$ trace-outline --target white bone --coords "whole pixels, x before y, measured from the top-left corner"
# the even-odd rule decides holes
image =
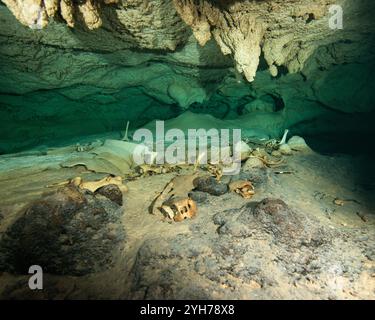
[[[279,144],[281,145],[286,143],[286,139],[289,131],[288,129],[285,129],[283,136]]]

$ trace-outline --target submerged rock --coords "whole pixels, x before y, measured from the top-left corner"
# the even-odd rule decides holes
[[[268,241],[285,245],[289,248],[297,248],[301,246],[316,247],[320,246],[331,241],[331,236],[325,231],[314,226],[315,222],[305,218],[301,215],[295,213],[285,202],[280,199],[266,198],[259,202],[250,202],[239,209],[229,209],[214,215],[213,222],[219,226],[218,233],[222,235],[228,235],[233,237],[250,238],[263,238],[267,235]]]
[[[119,247],[120,242],[124,237],[124,232],[120,221],[121,213],[120,206],[110,200],[103,197],[99,199],[89,192],[82,192],[78,189],[73,187],[64,187],[53,194],[45,197],[33,203],[25,210],[23,215],[8,228],[0,243],[0,270],[18,274],[26,274],[31,265],[40,265],[46,273],[66,275],[82,275],[103,270],[111,266],[113,262],[112,251]]]
[[[289,139],[287,144],[292,150],[299,151],[303,151],[310,150],[309,146],[308,146],[303,137],[298,136],[294,136]]]
[[[114,202],[120,206],[124,205],[123,204],[123,195],[120,189],[117,185],[111,184],[104,186],[95,191],[95,194],[99,194],[104,196]]]
[[[219,196],[224,194],[228,192],[228,187],[226,184],[218,182],[214,177],[199,177],[194,180],[194,182],[195,190],[208,193],[215,196]]]
[[[254,157],[250,157],[245,163],[242,167],[243,172],[244,171],[248,171],[252,169],[253,168],[263,168],[264,166],[264,165],[263,161],[258,158]]]
[[[255,207],[253,212],[256,219],[260,222],[267,232],[271,232],[276,239],[289,241],[298,238],[304,231],[303,225],[300,220],[293,211],[289,209],[289,208],[285,202],[279,199],[274,199],[266,198],[259,202]]]
[[[268,173],[267,169],[264,167],[262,168],[254,168],[241,172],[239,173],[241,174],[231,176],[231,182],[239,180],[245,180],[250,181],[256,186],[258,186],[266,182],[267,182],[268,177]]]
[[[292,153],[292,147],[291,149],[290,145],[286,144],[282,144],[281,146],[280,144],[279,150],[281,154],[286,155],[291,155]]]
[[[204,203],[207,199],[207,193],[200,191],[193,191],[189,193],[189,196],[190,198],[198,203]]]

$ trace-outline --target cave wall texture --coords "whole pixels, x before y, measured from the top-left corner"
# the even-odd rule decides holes
[[[144,125],[152,119],[169,119],[189,110],[198,113],[208,113],[221,119],[243,118],[244,126],[261,130],[271,137],[278,136],[286,128],[303,135],[366,134],[373,132],[374,96],[375,47],[373,15],[375,4],[373,0],[266,0],[262,1],[154,0],[81,0],[1,0],[0,9],[0,153],[11,152],[43,144],[50,144],[60,140],[98,133],[124,130],[127,120],[133,128]],[[342,30],[329,29],[329,7],[334,4],[342,5],[345,25]]]

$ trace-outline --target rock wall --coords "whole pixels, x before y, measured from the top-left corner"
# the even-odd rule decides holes
[[[0,152],[8,152],[41,144],[52,144],[61,139],[97,133],[123,130],[128,120],[134,129],[155,118],[164,119],[175,117],[188,109],[194,112],[211,114],[222,119],[232,119],[246,115],[250,126],[255,123],[271,136],[277,136],[286,126],[302,134],[361,131],[367,133],[371,129],[374,106],[374,28],[370,18],[375,6],[371,0],[341,0],[336,2],[344,7],[344,30],[331,30],[328,26],[330,0],[309,1],[301,0],[246,1],[168,0],[97,1],[89,0],[80,2],[51,0],[4,0],[4,5],[0,3]]]

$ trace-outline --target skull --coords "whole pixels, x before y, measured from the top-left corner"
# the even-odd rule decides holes
[[[172,219],[177,222],[183,221],[185,219],[190,218],[194,218],[197,212],[197,207],[195,201],[189,198],[173,198],[163,203],[161,210],[165,215],[171,219]]]
[[[231,182],[229,185],[229,189],[239,194],[244,198],[246,199],[250,199],[255,193],[254,188],[251,182],[249,181],[242,180],[238,180],[238,181]]]
[[[215,165],[209,164],[207,167],[207,171],[213,175],[214,175],[217,181],[220,181],[223,175],[223,170],[221,166],[217,165]]]

